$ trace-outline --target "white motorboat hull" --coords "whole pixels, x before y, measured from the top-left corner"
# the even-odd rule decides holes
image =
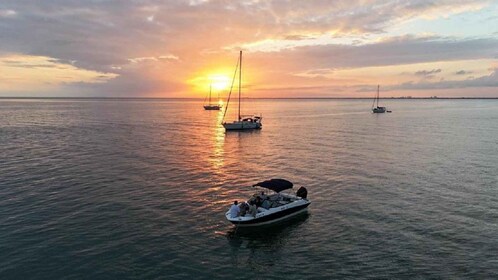
[[[249,214],[242,216],[232,218],[229,211],[225,214],[228,221],[238,226],[248,227],[265,225],[274,223],[288,219],[307,211],[307,207],[312,203],[309,200],[300,198],[285,205],[273,208],[266,209],[261,207],[258,208],[258,212],[255,217]]]

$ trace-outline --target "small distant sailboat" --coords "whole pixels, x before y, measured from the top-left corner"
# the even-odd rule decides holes
[[[262,115],[247,115],[243,116],[240,111],[241,107],[241,81],[242,73],[241,75],[242,69],[242,51],[240,51],[239,58],[232,82],[232,86],[228,98],[225,113],[227,112],[234,81],[236,76],[237,68],[239,72],[239,77],[238,100],[238,119],[230,123],[224,121],[222,124],[226,131],[235,130],[245,130],[262,129]],[[223,118],[226,116],[224,114]]]
[[[212,86],[211,84],[210,87],[209,96],[208,100],[209,98],[208,104],[203,106],[205,110],[220,110],[221,108],[222,107],[218,104],[212,104],[211,102]]]
[[[379,97],[380,85],[378,85],[377,90],[377,92],[373,102],[372,108],[372,112],[375,113],[386,113],[386,112],[390,113],[392,111],[389,111],[385,108],[387,107],[380,107],[379,104]],[[376,107],[375,105],[376,103]]]

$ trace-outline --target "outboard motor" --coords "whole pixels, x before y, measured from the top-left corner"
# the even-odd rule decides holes
[[[302,186],[302,187],[299,188],[296,193],[297,196],[302,198],[305,199],[307,198],[307,195],[308,193],[306,188]]]

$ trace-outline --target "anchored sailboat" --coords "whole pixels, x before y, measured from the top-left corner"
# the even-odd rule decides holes
[[[241,88],[242,66],[242,51],[240,51],[239,58],[234,75],[232,80],[232,84],[228,98],[225,113],[227,112],[231,94],[235,78],[238,70],[239,75],[238,102],[238,119],[230,123],[226,122],[222,123],[226,131],[233,130],[245,130],[262,129],[262,115],[241,115]],[[223,120],[225,116],[224,114]]]
[[[207,99],[209,99],[208,104],[203,106],[205,110],[220,110],[221,106],[218,104],[212,104],[211,101],[212,85],[210,84],[209,98]]]
[[[375,113],[383,113],[387,112],[389,113],[392,111],[387,111],[386,107],[380,107],[379,104],[379,93],[380,85],[378,85],[377,90],[377,92],[373,102],[372,108],[372,112]],[[376,107],[375,104],[375,103],[377,103]]]

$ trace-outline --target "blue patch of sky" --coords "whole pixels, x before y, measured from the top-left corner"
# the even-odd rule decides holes
[[[455,14],[448,17],[440,17],[432,19],[424,18],[418,18],[410,21],[388,30],[388,33],[395,36],[409,34],[422,34],[427,33],[445,37],[446,36],[461,38],[481,38],[498,37],[498,2],[494,2],[478,11],[471,11]]]

